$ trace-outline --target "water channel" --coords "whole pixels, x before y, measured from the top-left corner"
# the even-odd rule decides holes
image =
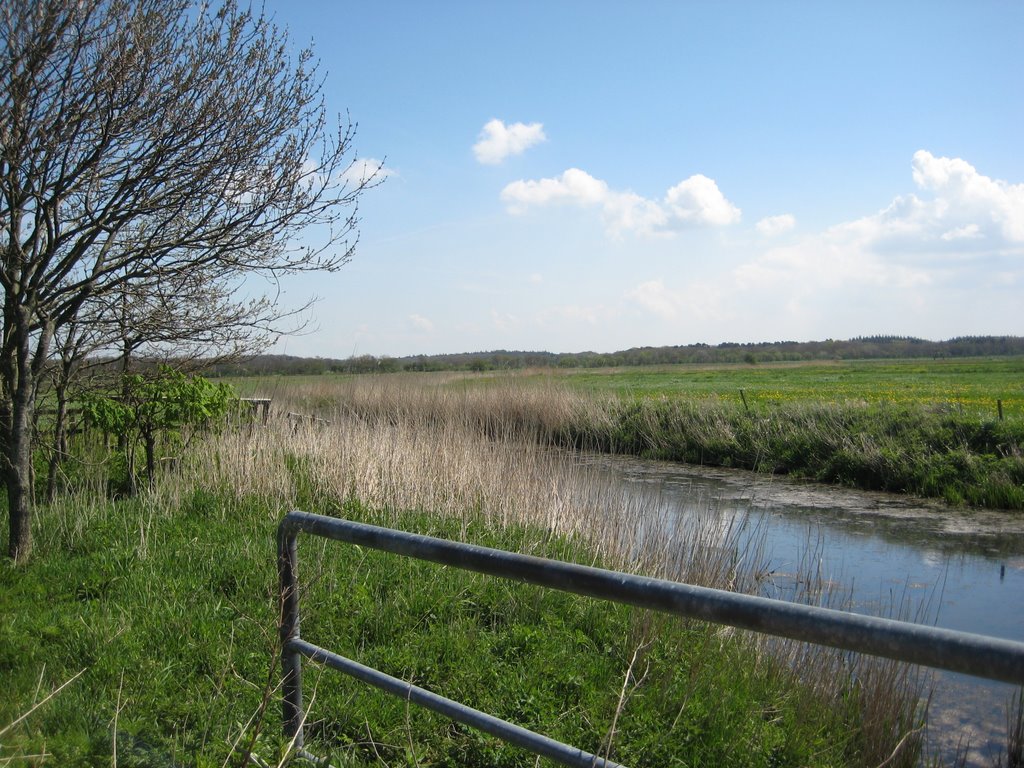
[[[812,562],[818,576],[849,600],[848,610],[875,615],[893,616],[893,606],[902,607],[902,617],[947,628],[1024,641],[1024,514],[952,508],[933,501],[811,484],[736,470],[722,470],[628,458],[589,455],[584,459],[636,494],[648,496],[664,512],[684,523],[689,515],[719,515],[724,529],[740,524],[759,538],[761,567],[771,574],[770,590],[783,597]],[[968,745],[967,766],[991,766],[1005,748],[1008,706],[1018,692],[1013,686],[982,681],[953,673],[936,672],[928,726],[928,748],[951,761],[959,745]]]

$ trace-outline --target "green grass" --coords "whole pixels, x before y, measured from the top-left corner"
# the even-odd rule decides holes
[[[415,380],[422,386],[485,388],[501,386],[512,380],[521,383],[545,384],[553,381],[589,393],[630,397],[674,397],[724,400],[741,404],[741,389],[751,408],[767,408],[787,404],[841,404],[853,402],[932,406],[995,419],[998,401],[1002,400],[1004,417],[1024,418],[1024,357],[995,357],[991,358],[827,361],[744,364],[699,364],[587,369],[538,369],[508,373],[492,372],[481,374],[450,372],[427,374],[387,374],[383,378]],[[226,378],[243,396],[282,397],[311,386],[326,389],[366,377],[350,374]]]
[[[233,725],[255,710],[273,651],[273,562],[251,555],[252,534],[240,538],[240,526],[252,524],[256,509],[223,507],[199,492],[171,516],[141,500],[93,506],[82,534],[44,514],[39,524],[37,552],[29,566],[16,568],[6,561],[0,567],[0,670],[8,694],[0,704],[0,723],[10,723],[51,690],[81,671],[83,675],[3,738],[2,759],[49,752],[49,765],[93,765],[110,760],[116,713],[117,731],[131,736],[127,743],[152,744],[169,759],[188,755],[183,764],[195,764],[196,756],[210,753],[209,765]]]
[[[700,365],[559,371],[556,376],[570,386],[597,393],[639,397],[717,398],[742,405],[741,389],[751,408],[769,409],[790,404],[841,404],[854,402],[933,406],[996,419],[998,399],[1002,401],[1004,417],[1024,418],[1024,357],[993,358],[775,363],[753,365],[739,364]],[[547,377],[553,374],[536,373],[536,377]]]
[[[12,723],[63,682],[71,684],[0,737],[0,763],[7,765],[112,765],[116,732],[118,765],[216,766],[239,763],[250,742],[262,758],[276,764],[281,749],[277,678],[275,528],[281,509],[199,488],[174,507],[153,498],[45,512],[39,517],[35,557],[24,568],[0,563],[0,728]],[[831,766],[865,762],[852,688],[847,701],[822,702],[781,665],[760,658],[748,644],[702,625],[659,618],[631,609],[303,537],[300,541],[303,636],[358,660],[594,752],[611,745],[611,756],[630,765]],[[309,666],[306,672],[309,746],[339,765],[533,766],[533,758],[493,739],[341,677]],[[536,550],[539,532],[470,522],[466,538],[485,545]],[[398,515],[401,528],[448,537],[461,535],[461,524],[419,512]],[[566,540],[548,541],[547,555],[589,561],[589,554]],[[353,502],[332,507],[350,518],[374,521],[381,516]],[[632,659],[627,701],[616,721],[615,710]],[[325,499],[304,498],[304,506],[331,507]]]

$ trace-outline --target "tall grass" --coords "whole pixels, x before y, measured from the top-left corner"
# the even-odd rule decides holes
[[[470,424],[495,438],[506,432],[552,445],[800,476],[828,483],[941,498],[951,503],[1008,509],[1024,509],[1024,421],[995,419],[935,405],[853,401],[838,403],[786,402],[746,409],[736,400],[658,396],[639,398],[621,394],[595,394],[533,379],[522,376],[431,375],[386,377],[323,377],[318,381],[305,380],[290,395],[299,409],[328,410],[338,407],[369,422],[400,418],[403,411],[418,418]]]

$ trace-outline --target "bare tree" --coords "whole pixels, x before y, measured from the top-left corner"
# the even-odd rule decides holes
[[[3,337],[0,341],[0,470],[6,485],[10,523],[8,554],[18,562],[30,554],[32,425],[38,382],[46,367],[55,333],[75,322],[90,302],[110,301],[126,286],[170,284],[200,274],[213,285],[229,286],[248,274],[278,275],[301,270],[336,269],[349,259],[355,244],[356,202],[374,177],[352,178],[354,127],[346,121],[330,127],[321,96],[322,80],[309,50],[290,57],[287,37],[265,18],[241,9],[231,0],[213,8],[183,0],[9,0],[0,6],[0,37],[6,45],[0,75],[0,278],[4,291]],[[295,235],[311,225],[322,238],[317,245],[295,244]]]
[[[210,279],[203,268],[189,272],[165,275],[153,280],[124,282],[116,292],[90,299],[79,313],[81,321],[85,317],[95,340],[92,354],[115,360],[122,372],[128,371],[136,358],[172,364],[177,368],[197,369],[256,353],[273,343],[283,332],[296,333],[303,328],[302,316],[310,305],[284,311],[267,295],[238,299],[237,284],[227,284]]]
[[[46,499],[51,502],[56,495],[58,474],[65,459],[68,455],[68,414],[69,392],[74,382],[78,380],[89,358],[89,354],[97,349],[97,332],[87,324],[74,321],[58,327],[54,333],[52,359],[45,369],[54,400],[52,435],[47,462]],[[45,383],[41,380],[37,380],[37,391]]]

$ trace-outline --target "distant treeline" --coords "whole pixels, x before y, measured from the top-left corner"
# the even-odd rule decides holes
[[[872,336],[849,339],[805,342],[724,343],[716,345],[699,344],[659,347],[640,347],[612,353],[579,352],[569,353],[498,351],[400,357],[377,357],[366,355],[346,359],[308,358],[283,355],[261,355],[246,360],[221,364],[208,371],[210,375],[239,376],[250,375],[348,373],[385,373],[407,371],[440,371],[449,370],[482,371],[545,367],[556,368],[586,368],[680,364],[741,363],[752,364],[787,361],[967,357],[1024,355],[1024,337],[1006,336],[968,336],[939,341],[899,336]]]

